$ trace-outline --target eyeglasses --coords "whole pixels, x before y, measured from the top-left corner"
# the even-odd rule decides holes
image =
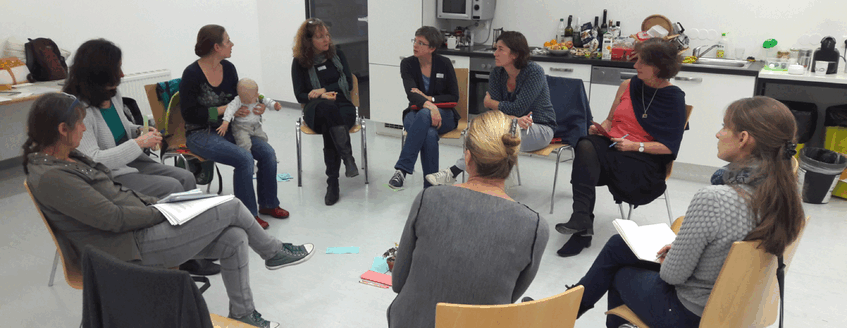
[[[331,39],[331,38],[330,34],[326,34],[320,37],[316,36],[311,37],[313,38],[312,39],[320,40],[321,39]]]
[[[411,40],[413,45],[416,45],[425,47],[429,47],[429,44],[428,44],[421,42],[416,41],[416,39],[413,39]]]
[[[70,114],[80,103],[78,98],[73,95],[63,92],[62,93],[62,94],[73,98],[74,100],[72,104],[66,109],[65,114],[66,115]]]

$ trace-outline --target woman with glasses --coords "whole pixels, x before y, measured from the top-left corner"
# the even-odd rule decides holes
[[[84,42],[76,52],[67,82],[64,87],[64,91],[79,98],[87,113],[83,122],[87,129],[83,134],[78,150],[109,168],[113,179],[126,187],[142,194],[162,198],[172,193],[190,190],[196,187],[195,178],[191,172],[177,167],[160,164],[144,154],[144,150],[152,148],[160,143],[163,137],[153,127],[144,132],[142,126],[131,124],[124,114],[123,99],[117,88],[123,76],[121,49],[111,42],[104,39],[97,39]]]
[[[414,55],[402,60],[400,66],[403,83],[410,106],[403,111],[403,125],[408,134],[399,158],[394,167],[396,171],[388,184],[394,190],[403,186],[406,174],[412,174],[419,152],[424,176],[438,171],[439,151],[438,145],[439,135],[455,129],[460,117],[454,108],[437,108],[436,103],[458,102],[459,96],[458,84],[454,69],[449,59],[435,53],[443,41],[439,30],[430,26],[425,26],[418,29],[412,42]],[[424,188],[432,185],[424,179]]]
[[[191,64],[184,70],[179,88],[181,97],[181,112],[185,121],[187,145],[192,153],[207,159],[233,167],[233,184],[234,194],[249,210],[259,224],[266,229],[270,225],[259,217],[259,213],[278,218],[288,218],[289,212],[281,208],[277,193],[277,158],[274,150],[263,138],[251,137],[252,147],[249,151],[237,146],[231,131],[220,137],[215,130],[220,126],[228,104],[238,95],[237,90],[238,75],[235,66],[225,58],[230,58],[234,44],[225,29],[218,25],[206,25],[198,31],[195,54],[201,58]],[[245,117],[251,112],[243,105],[234,115],[238,117]],[[264,104],[258,104],[253,109],[253,114],[262,115],[266,109]],[[256,173],[256,192],[253,191],[254,160],[258,169]]]
[[[293,49],[292,74],[292,84],[297,101],[304,105],[303,116],[306,125],[316,132],[322,134],[324,145],[324,161],[326,166],[327,184],[327,192],[325,196],[325,204],[329,206],[335,204],[339,199],[339,172],[342,160],[345,166],[345,176],[349,178],[359,174],[352,152],[349,131],[356,123],[356,109],[351,100],[351,91],[353,87],[353,79],[346,58],[342,52],[336,49],[331,39],[327,25],[319,19],[312,18],[303,22],[298,30]]]

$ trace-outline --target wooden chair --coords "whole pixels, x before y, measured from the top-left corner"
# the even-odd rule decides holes
[[[470,305],[443,303],[438,303],[436,309],[436,319],[435,328],[452,328],[456,327],[469,328],[496,327],[511,328],[570,328],[574,327],[577,313],[584,290],[583,286],[578,286],[563,293],[543,299],[515,304],[497,305]]]
[[[180,149],[180,146],[187,143],[185,134],[186,130],[180,107],[180,96],[178,92],[172,96],[166,110],[163,103],[158,97],[156,90],[157,84],[145,85],[145,89],[153,116],[157,127],[165,127],[164,137],[168,148],[163,151],[160,160],[164,164],[167,159],[173,158],[175,164],[180,161],[187,165],[188,161],[186,157],[195,157],[202,162],[208,161],[186,149]],[[214,163],[215,171],[217,172],[219,185],[218,194],[222,193],[222,178],[218,167]],[[207,193],[210,192],[214,176],[214,173],[207,186]]]
[[[83,289],[83,279],[81,270],[79,267],[71,266],[63,254],[58,241],[49,223],[44,215],[25,180],[24,182],[24,186],[32,201],[37,211],[41,217],[56,246],[56,250],[50,275],[48,286],[52,287],[59,259],[61,259],[66,281],[71,287],[79,290]]]
[[[455,108],[458,113],[460,118],[455,129],[438,136],[444,139],[457,139],[464,138],[465,132],[468,126],[468,99],[467,90],[469,75],[469,69],[465,68],[454,68],[457,78],[457,82],[459,90],[459,99]],[[407,133],[404,126],[401,139],[401,150],[404,145]]]
[[[700,327],[767,327],[774,324],[778,316],[779,291],[775,272],[778,265],[776,256],[767,253],[762,249],[758,249],[759,241],[740,241],[733,244],[713,288],[700,321]],[[625,305],[606,311],[606,315],[616,315],[641,328],[650,328]],[[785,271],[787,272],[803,233],[802,229],[796,240],[785,249],[784,254]],[[684,217],[680,217],[672,226],[680,227]],[[805,222],[808,224],[809,216]]]
[[[633,211],[635,206],[629,203],[629,210],[625,216],[622,202],[618,203],[622,219],[629,220]],[[664,198],[666,203],[668,214],[669,221],[673,221],[673,215],[670,203],[669,194],[667,188],[664,193]],[[674,161],[672,161],[666,165],[666,181],[671,177],[673,166]],[[686,121],[685,126],[687,126],[694,106],[686,105]]]
[[[362,159],[365,180],[365,184],[369,183],[368,161],[367,154],[367,137],[365,119],[360,116],[358,111],[360,103],[359,98],[358,78],[354,75],[352,76],[353,84],[353,88],[350,93],[352,103],[356,108],[356,124],[348,131],[351,134],[361,131]],[[298,187],[302,187],[302,151],[301,142],[302,134],[313,135],[318,134],[304,123],[302,115],[295,123],[295,127],[297,131],[296,136],[297,163],[298,165]],[[306,107],[302,103],[300,107]]]
[[[255,328],[254,326],[232,319],[220,316],[221,315],[213,314],[210,314],[211,320],[213,327],[218,328]]]

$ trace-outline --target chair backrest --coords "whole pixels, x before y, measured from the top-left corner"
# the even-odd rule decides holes
[[[469,305],[442,303],[438,303],[436,309],[436,321],[435,328],[462,327],[462,328],[503,327],[538,328],[569,328],[574,327],[576,316],[584,290],[582,286],[578,286],[563,293],[543,299],[515,304],[499,305]]]
[[[554,110],[557,127],[554,133],[554,137],[561,138],[563,143],[571,145],[575,145],[579,138],[587,135],[589,126],[592,120],[591,111],[583,81],[578,79],[559,77],[547,75],[546,78],[550,93],[550,100]]]
[[[156,84],[145,85],[145,89],[152,112],[158,128],[167,127],[164,135],[169,148],[174,148],[181,144],[186,144],[185,131],[185,124],[180,107],[180,95],[178,91],[172,96],[167,107],[158,98],[156,91]]]
[[[86,287],[83,291],[83,325],[87,327],[119,327],[136,326],[141,322],[150,327],[213,327],[206,303],[190,275],[184,271],[149,267],[122,261],[107,253],[88,245],[83,252],[82,265]]]
[[[684,127],[688,127],[689,122],[690,118],[693,108],[694,107],[690,105],[686,105],[686,119]],[[667,164],[666,169],[666,180],[670,178],[672,173],[673,167],[673,161],[672,161]]]
[[[771,325],[776,321],[778,310],[779,294],[776,276],[777,257],[758,248],[760,241],[740,241],[733,244],[712,290],[702,316],[700,327],[766,327]],[[783,256],[786,267],[786,273],[803,233],[802,229],[796,240],[786,248]]]
[[[350,92],[351,99],[350,100],[353,105],[357,108],[357,111],[360,105],[359,92],[358,77],[354,74],[352,74],[352,78],[353,82],[352,89]]]
[[[457,80],[457,84],[459,89],[459,99],[457,105],[455,109],[460,116],[460,122],[467,122],[468,118],[468,96],[469,74],[469,69],[465,68],[456,68],[454,69]]]
[[[83,289],[83,280],[81,270],[77,267],[69,264],[64,255],[57,239],[49,223],[41,210],[26,181],[23,182],[24,186],[32,201],[37,211],[41,217],[45,225],[53,240],[60,258],[61,258],[63,269],[66,281],[70,286],[76,289]]]

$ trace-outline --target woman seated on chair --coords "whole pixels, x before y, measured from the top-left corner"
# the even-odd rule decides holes
[[[454,187],[446,186],[423,189],[415,199],[401,237],[392,276],[392,287],[398,294],[388,310],[389,327],[434,327],[436,306],[438,302],[485,305],[513,303],[525,292],[536,275],[549,235],[547,222],[530,208],[514,201],[504,192],[504,181],[517,161],[517,153],[521,141],[517,123],[502,112],[491,111],[474,119],[465,140],[465,159],[470,177],[467,182]]]
[[[123,100],[117,89],[123,75],[122,68],[122,52],[114,43],[103,39],[85,41],[77,50],[63,91],[77,97],[86,109],[85,123],[86,127],[78,150],[95,161],[103,164],[109,169],[114,180],[135,191],[147,195],[162,198],[172,193],[195,189],[195,176],[186,169],[160,164],[143,152],[158,145],[162,138],[153,126],[147,131],[142,131],[143,127],[130,123],[124,114]]]
[[[277,158],[274,150],[263,138],[251,137],[252,146],[250,152],[236,145],[231,130],[222,137],[215,131],[220,125],[228,104],[238,95],[237,90],[238,76],[235,66],[225,58],[231,57],[233,44],[223,26],[213,25],[206,25],[198,31],[195,53],[200,59],[192,63],[184,70],[179,88],[181,110],[185,123],[187,146],[191,152],[205,159],[233,167],[233,184],[234,194],[249,210],[259,224],[264,228],[268,228],[268,223],[258,217],[259,213],[278,218],[288,218],[289,212],[281,208],[277,193]],[[266,109],[265,105],[260,103],[253,108],[253,114],[262,115]],[[249,113],[248,107],[243,106],[235,113],[236,117],[246,117]],[[255,172],[257,184],[255,194],[253,188],[254,167],[259,169]],[[254,160],[259,162],[254,166]]]
[[[349,178],[359,174],[352,152],[349,131],[356,123],[357,117],[356,109],[352,102],[350,93],[353,88],[353,76],[343,52],[337,50],[332,42],[327,25],[319,18],[310,18],[302,23],[296,34],[291,71],[293,89],[298,102],[304,105],[303,120],[308,127],[323,136],[323,152],[327,178],[327,192],[325,196],[325,205],[334,205],[339,199],[339,172],[342,160],[345,166],[345,176]]]
[[[651,39],[637,46],[638,59],[635,65],[637,76],[623,82],[620,86],[607,118],[600,124],[611,137],[605,137],[595,126],[589,127],[589,135],[581,138],[576,145],[571,181],[573,192],[573,212],[568,222],[556,224],[555,228],[561,234],[574,234],[558,251],[558,255],[565,257],[576,255],[589,246],[592,238],[596,194],[595,186],[607,185],[616,201],[625,201],[634,205],[647,204],[665,192],[666,166],[677,157],[686,121],[685,94],[680,88],[671,84],[669,80],[680,70],[681,64],[676,47],[659,39]]]
[[[511,118],[517,118],[521,131],[521,144],[520,151],[528,152],[544,148],[549,145],[557,126],[555,112],[551,103],[549,90],[544,69],[535,62],[529,61],[530,55],[530,49],[524,36],[520,32],[508,31],[502,33],[496,41],[496,49],[494,53],[496,67],[491,72],[489,80],[489,88],[484,100],[484,106],[492,110],[499,110]],[[426,180],[433,185],[450,184],[456,182],[456,176],[465,170],[464,160],[460,158],[455,165],[441,171],[427,175]]]
[[[615,235],[608,241],[587,273],[577,284],[585,288],[579,311],[579,315],[592,308],[608,290],[608,309],[625,304],[650,327],[697,327],[712,289],[733,243],[744,240],[761,240],[761,247],[770,254],[782,255],[785,248],[796,239],[804,224],[804,215],[797,187],[797,179],[793,173],[791,158],[796,152],[794,142],[796,127],[793,115],[782,103],[767,97],[754,97],[737,100],[729,106],[724,117],[724,126],[717,134],[717,157],[730,163],[716,172],[711,179],[713,185],[702,189],[694,195],[678,234],[673,243],[662,248],[657,255],[661,265],[639,260],[619,235]],[[615,316],[607,316],[607,327],[617,327],[626,322]]]
[[[23,166],[31,192],[54,232],[68,262],[80,266],[83,247],[91,245],[122,260],[158,267],[173,267],[193,258],[219,258],[222,266],[222,277],[230,303],[229,317],[260,327],[278,327],[264,320],[254,307],[248,272],[248,246],[265,260],[265,266],[272,270],[305,262],[313,253],[314,246],[310,244],[295,246],[269,235],[257,224],[252,215],[239,200],[233,199],[205,212],[181,225],[172,226],[159,211],[150,205],[156,203],[159,199],[129,190],[113,180],[107,167],[76,150],[87,128],[83,123],[86,114],[85,107],[75,97],[66,94],[54,93],[42,96],[35,101],[29,114],[27,124],[28,138],[24,145],[24,159]]]
[[[425,26],[418,29],[413,40],[413,55],[401,60],[401,76],[410,106],[403,111],[403,123],[407,136],[398,160],[394,167],[396,171],[388,183],[390,187],[395,189],[403,187],[406,174],[412,174],[419,152],[424,176],[438,171],[439,151],[438,144],[439,136],[456,128],[460,117],[455,108],[437,108],[436,103],[458,102],[459,98],[458,84],[454,69],[449,59],[435,53],[443,41],[439,30],[430,26]],[[424,179],[424,188],[432,185]]]

